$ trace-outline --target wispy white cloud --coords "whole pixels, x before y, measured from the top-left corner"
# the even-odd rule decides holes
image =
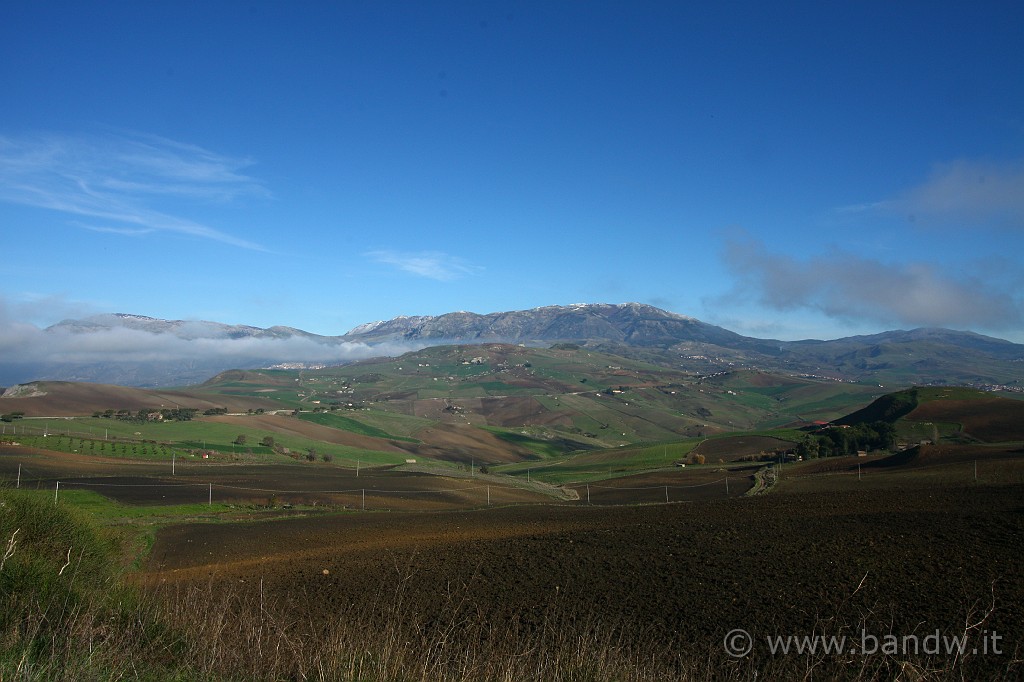
[[[846,213],[880,212],[897,214],[922,225],[943,225],[961,227],[987,227],[1024,229],[1024,161],[998,162],[961,160],[936,166],[926,180],[887,199],[844,207],[840,211]]]
[[[201,148],[150,135],[131,134],[79,135],[40,134],[32,136],[0,137],[0,201],[49,209],[84,219],[98,219],[108,224],[92,225],[80,220],[72,224],[95,230],[136,236],[153,231],[174,232],[255,250],[265,250],[260,245],[174,213],[156,208],[157,204],[172,199],[195,203],[225,203],[244,196],[265,196],[269,193],[258,181],[241,173],[252,161],[224,156]]]
[[[473,265],[460,258],[446,253],[433,251],[417,252],[403,252],[387,250],[366,252],[365,256],[379,263],[393,266],[402,271],[419,276],[440,281],[451,281],[465,276],[477,274],[484,269],[480,266]]]
[[[83,229],[100,233],[115,234],[126,236],[143,236],[157,231],[151,228],[138,228],[120,227],[93,225],[77,221],[70,221],[70,224],[80,227]]]
[[[837,250],[803,260],[784,254],[771,252],[763,242],[746,236],[731,238],[724,249],[723,260],[734,276],[736,284],[730,297],[752,299],[772,309],[787,311],[810,309],[841,320],[904,325],[991,329],[1010,329],[1018,327],[1024,318],[1024,310],[1018,289],[1007,290],[973,276],[959,276],[932,263],[910,262],[888,263]]]

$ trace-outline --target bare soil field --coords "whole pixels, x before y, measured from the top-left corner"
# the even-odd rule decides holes
[[[442,423],[418,430],[414,435],[422,444],[402,444],[407,452],[446,461],[467,463],[473,460],[486,463],[498,463],[515,462],[535,458],[534,453],[524,447],[513,444],[499,438],[493,433],[463,424]]]
[[[288,416],[269,414],[257,415],[222,415],[199,418],[205,421],[236,425],[240,427],[264,429],[268,431],[369,450],[406,453],[413,457],[429,457],[441,460],[464,463],[499,463],[520,461],[535,457],[531,451],[508,442],[487,431],[456,423],[441,423],[419,430],[414,434],[419,443],[373,437],[322,425]]]
[[[679,671],[698,663],[740,680],[754,675],[787,679],[815,670],[815,678],[832,679],[869,665],[872,678],[939,670],[969,679],[1016,678],[1024,669],[1024,476],[966,479],[968,460],[978,448],[943,446],[885,459],[846,458],[785,465],[780,484],[768,495],[745,499],[746,472],[731,472],[727,497],[720,469],[709,467],[656,471],[599,483],[609,497],[587,505],[583,485],[578,503],[551,503],[535,492],[491,487],[492,506],[486,505],[484,481],[383,468],[359,472],[323,464],[266,465],[189,463],[171,476],[166,463],[117,460],[0,446],[0,477],[11,482],[20,463],[24,482],[47,489],[56,480],[91,489],[131,505],[204,502],[212,484],[216,502],[313,504],[326,506],[333,512],[245,522],[246,514],[161,528],[138,583],[156,599],[178,600],[187,592],[218,603],[216,618],[273,623],[293,644],[323,641],[343,625],[398,627],[407,641],[484,643],[518,637],[533,642],[551,632],[583,632]],[[926,635],[970,636],[968,656],[937,655],[809,656],[772,654],[767,636],[842,636],[859,646],[862,637]],[[1024,473],[1024,455],[1010,446],[991,449],[986,465]],[[752,634],[753,650],[744,658],[730,658],[722,648],[726,633],[740,628]],[[997,633],[999,653],[970,654]],[[635,495],[653,489],[656,499],[637,502]],[[208,611],[197,608],[191,617],[209,619]],[[364,488],[368,512],[360,512]],[[857,467],[871,470],[859,481]]]
[[[128,409],[134,411],[141,409],[160,409],[180,405],[201,410],[216,407],[224,407],[232,411],[242,411],[259,408],[276,409],[279,405],[271,400],[242,396],[209,395],[199,390],[150,390],[111,385],[70,382],[38,382],[21,396],[0,398],[0,412],[24,412],[26,416],[88,416],[98,410],[111,409]]]
[[[925,467],[948,464],[979,461],[1011,460],[1024,459],[1024,443],[1006,443],[996,445],[944,444],[919,446],[891,456],[876,460],[876,466],[882,467],[889,466]]]
[[[531,396],[524,397],[486,398],[480,399],[478,410],[487,420],[489,425],[512,427],[522,425],[572,425],[572,415],[565,411],[553,412],[549,410]]]
[[[589,499],[592,504],[621,505],[673,502],[700,502],[742,496],[753,486],[753,473],[759,466],[752,466],[739,471],[716,468],[672,468],[616,478],[588,484],[579,484],[571,486],[579,495],[581,501],[585,502]]]
[[[940,486],[962,486],[996,484],[1024,484],[1024,448],[1016,444],[997,445],[945,445],[916,447],[890,456],[850,457],[827,458],[786,465],[782,468],[779,486],[785,492],[813,492],[831,489],[855,490],[860,489],[890,489],[895,490],[924,489]]]
[[[813,664],[823,679],[856,672],[866,659],[852,654],[830,658],[771,654],[765,636],[843,635],[859,646],[862,635],[969,635],[979,654],[962,657],[883,656],[880,677],[952,667],[972,680],[1020,674],[1024,643],[1024,485],[985,485],[903,490],[827,491],[679,504],[618,507],[547,505],[433,513],[357,514],[246,524],[190,524],[161,530],[140,581],[168,596],[191,584],[252,597],[280,623],[292,623],[297,637],[322,638],[341,622],[375,615],[401,626],[412,640],[437,631],[457,640],[478,641],[511,629],[526,634],[582,624],[619,633],[624,646],[648,647],[657,657],[710,661],[724,673],[745,677],[760,669],[800,676]],[[731,659],[723,654],[723,637],[738,627],[754,636],[754,648],[745,659]],[[980,652],[982,634],[998,633],[1001,654]]]
[[[807,460],[799,463],[792,463],[785,466],[783,471],[790,475],[798,474],[802,476],[825,475],[839,473],[857,473],[858,466],[865,467],[878,462],[892,460],[890,455],[871,455],[863,457],[850,456],[840,457],[830,457]]]
[[[933,400],[920,405],[905,418],[913,421],[959,423],[966,434],[985,442],[1000,442],[1020,439],[1024,422],[1024,401],[1008,400],[1004,398],[978,398],[969,400]]]
[[[332,428],[289,416],[265,414],[261,415],[225,415],[200,418],[203,420],[265,430],[369,450],[406,453],[412,457],[428,457],[440,460],[464,463],[493,463],[516,462],[535,457],[530,450],[501,439],[492,433],[460,423],[439,423],[417,431],[414,436],[420,443],[367,436],[344,430]],[[431,401],[441,405],[444,401]]]
[[[763,453],[769,453],[779,449],[787,449],[793,447],[795,443],[777,438],[761,436],[732,436],[705,440],[696,447],[693,452],[704,455],[708,462],[716,462],[720,460],[727,462],[737,461],[743,457]]]
[[[12,485],[21,466],[22,487],[53,490],[59,480],[63,489],[89,489],[122,503],[148,505],[198,504],[212,501],[218,503],[268,505],[328,505],[350,509],[397,510],[463,509],[491,505],[549,502],[551,498],[535,491],[469,478],[453,478],[386,467],[364,468],[357,473],[352,469],[317,463],[259,465],[255,464],[217,464],[198,461],[178,462],[172,477],[170,463],[110,459],[0,445],[0,479]]]

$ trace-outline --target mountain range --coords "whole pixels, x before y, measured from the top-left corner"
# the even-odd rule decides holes
[[[644,304],[580,304],[485,314],[460,311],[436,316],[407,316],[362,324],[339,336],[323,336],[284,326],[265,328],[204,321],[165,320],[134,314],[108,314],[61,322],[38,332],[20,351],[5,353],[0,363],[0,383],[5,385],[43,379],[99,382],[135,386],[172,386],[202,382],[220,371],[284,365],[295,367],[336,365],[376,356],[391,356],[435,345],[502,343],[542,346],[570,343],[702,375],[739,367],[852,381],[907,385],[931,383],[943,384],[996,385],[1018,390],[1024,383],[1024,345],[974,333],[941,329],[902,330],[830,340],[783,341],[748,337],[714,325]]]

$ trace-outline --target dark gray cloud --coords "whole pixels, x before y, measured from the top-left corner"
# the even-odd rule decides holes
[[[1007,329],[1019,326],[1024,316],[1020,299],[975,276],[957,275],[930,263],[904,261],[888,263],[837,250],[805,259],[772,252],[759,240],[748,237],[733,237],[726,244],[722,258],[735,279],[734,297],[752,299],[771,308],[782,311],[805,309],[815,310],[835,319],[913,326],[989,329]]]

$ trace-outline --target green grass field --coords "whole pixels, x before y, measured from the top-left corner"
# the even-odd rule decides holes
[[[539,462],[523,462],[498,466],[491,469],[499,473],[521,477],[528,476],[532,479],[557,485],[561,484],[602,480],[673,466],[675,462],[685,459],[700,441],[694,440],[669,443],[598,450],[554,458]]]
[[[412,438],[393,435],[380,428],[349,417],[331,412],[303,412],[299,414],[300,419],[332,428],[348,431],[362,435],[378,438],[400,440],[410,442],[420,442]]]
[[[260,441],[267,436],[273,437],[277,445],[285,447],[298,457],[313,449],[319,456],[330,455],[336,464],[356,466],[357,461],[367,465],[399,464],[405,461],[405,455],[324,442],[295,435],[283,436],[279,433],[262,429],[198,420],[182,422],[136,423],[88,417],[69,419],[21,419],[17,425],[18,434],[10,434],[20,442],[58,451],[100,456],[166,460],[187,455],[189,450],[203,450],[220,453],[224,456],[255,462],[290,462],[290,457],[260,445]],[[245,444],[234,444],[239,435],[245,436]]]

